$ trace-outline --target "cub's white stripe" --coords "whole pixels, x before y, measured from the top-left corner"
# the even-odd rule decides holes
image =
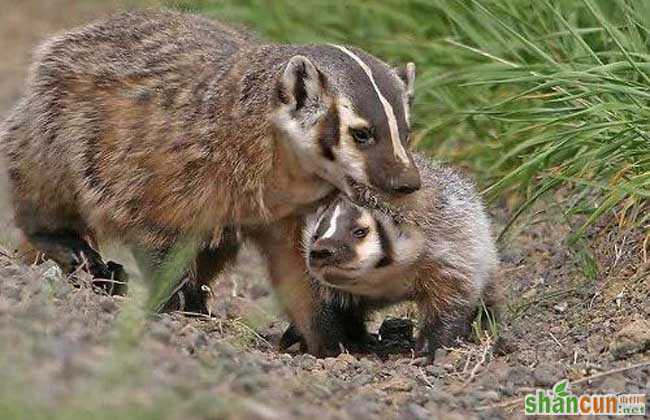
[[[340,214],[340,205],[341,204],[337,205],[332,216],[330,220],[330,225],[328,229],[321,238],[327,238],[333,236],[336,231],[337,220]]]
[[[394,155],[402,161],[405,165],[409,164],[408,156],[400,141],[398,127],[393,107],[391,105],[381,93],[374,79],[371,69],[356,55],[345,47],[339,45],[329,44],[340,50],[352,58],[362,69],[366,73],[382,104],[389,125],[394,152]]]

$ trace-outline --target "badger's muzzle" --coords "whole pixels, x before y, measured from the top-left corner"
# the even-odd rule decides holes
[[[421,188],[421,180],[419,171],[413,160],[409,152],[409,162],[406,164],[391,159],[387,159],[377,162],[371,162],[368,167],[369,171],[369,179],[372,186],[388,194],[398,194],[403,195],[413,193]]]
[[[311,267],[316,269],[328,266],[339,266],[348,262],[354,258],[354,252],[347,243],[338,240],[327,238],[316,240],[311,246],[309,254],[309,264]]]

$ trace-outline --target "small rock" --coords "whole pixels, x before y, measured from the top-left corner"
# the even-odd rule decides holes
[[[373,376],[369,374],[361,374],[359,375],[355,375],[352,380],[352,383],[356,386],[361,386],[366,385],[372,382],[373,380]]]
[[[533,379],[535,380],[535,384],[539,386],[546,387],[551,386],[561,379],[557,377],[557,367],[550,363],[540,363],[533,371]]]
[[[531,369],[523,366],[515,366],[508,370],[506,378],[506,382],[509,387],[518,386],[516,387],[525,386],[529,386],[533,384],[533,380],[531,372]]]
[[[425,367],[425,372],[429,375],[436,377],[442,376],[445,372],[444,368],[440,366],[438,366],[430,364]]]
[[[394,377],[379,386],[379,388],[385,391],[404,392],[410,392],[413,388],[413,383],[410,379],[402,377]]]
[[[63,273],[61,269],[58,265],[54,265],[49,268],[43,273],[42,277],[46,280],[50,281],[50,282],[59,280],[63,277]]]
[[[501,396],[497,391],[493,390],[488,390],[486,391],[482,391],[474,393],[477,400],[477,401],[482,403],[498,401],[501,397]]]
[[[622,328],[615,336],[610,345],[610,352],[615,359],[622,359],[636,353],[642,352],[650,348],[650,321],[643,319],[637,319]]]
[[[447,356],[448,352],[446,349],[442,348],[439,348],[435,350],[434,356],[434,360],[438,360],[443,358]]]
[[[291,362],[292,362],[293,358],[290,354],[283,353],[281,354],[280,355],[280,359],[283,363],[287,364]]]
[[[118,306],[116,302],[113,298],[106,296],[101,299],[99,303],[101,310],[107,313],[111,313],[115,312],[118,308]]]
[[[294,363],[301,368],[310,371],[317,367],[317,359],[313,356],[309,354],[302,354],[294,358]]]
[[[151,325],[150,330],[150,335],[161,342],[166,343],[170,342],[172,335],[170,328],[166,325],[162,323],[158,322]]]
[[[606,341],[602,336],[598,335],[592,335],[587,338],[587,347],[590,353],[594,354],[598,354],[602,353],[605,349],[606,345]]]
[[[537,290],[536,288],[532,288],[523,293],[522,297],[525,299],[531,299],[537,294]]]
[[[410,420],[420,420],[431,419],[432,417],[431,413],[423,407],[419,405],[411,403],[400,414],[399,418]]]
[[[553,308],[556,312],[560,313],[564,313],[568,308],[568,304],[565,300],[564,302],[562,302],[553,306]]]
[[[191,337],[191,346],[194,348],[200,348],[204,347],[208,345],[208,338],[204,331],[197,330]]]
[[[346,363],[350,365],[356,365],[358,364],[358,360],[352,355],[348,353],[341,353],[337,358],[338,361],[341,361]]]
[[[322,360],[323,368],[327,370],[331,370],[336,365],[337,361],[337,359],[332,357],[328,357],[323,359]]]

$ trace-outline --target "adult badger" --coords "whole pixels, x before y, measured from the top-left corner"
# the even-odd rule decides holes
[[[413,93],[414,69],[412,63],[398,71],[360,50],[332,45],[285,45],[261,43],[249,34],[197,16],[161,11],[123,13],[52,38],[38,48],[28,76],[26,92],[0,130],[0,142],[6,158],[16,222],[31,245],[58,263],[68,273],[83,265],[96,277],[114,277],[123,271],[117,263],[106,264],[92,245],[96,238],[118,238],[132,245],[144,269],[156,271],[176,244],[189,241],[200,246],[194,266],[184,277],[193,276],[192,283],[200,285],[213,275],[224,226],[240,227],[261,245],[269,259],[270,274],[291,319],[310,341],[311,299],[298,244],[298,218],[302,210],[316,204],[337,189],[351,195],[357,185],[367,185],[392,194],[408,194],[420,188],[419,173],[408,150],[408,102]]]

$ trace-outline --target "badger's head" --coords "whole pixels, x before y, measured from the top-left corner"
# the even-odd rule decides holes
[[[407,292],[409,271],[422,253],[424,243],[422,235],[416,227],[396,224],[392,218],[379,211],[363,208],[342,197],[308,217],[303,238],[306,262],[311,276],[329,286],[354,294],[372,296],[396,296]]]
[[[319,176],[354,198],[359,186],[368,186],[390,194],[407,194],[420,189],[420,174],[408,149],[410,133],[409,122],[409,109],[414,87],[415,67],[412,62],[399,70],[394,69],[374,57],[360,51],[333,45],[300,47],[297,51],[301,53],[289,59],[279,77],[277,93],[278,104],[274,117],[274,124],[305,169]]]

